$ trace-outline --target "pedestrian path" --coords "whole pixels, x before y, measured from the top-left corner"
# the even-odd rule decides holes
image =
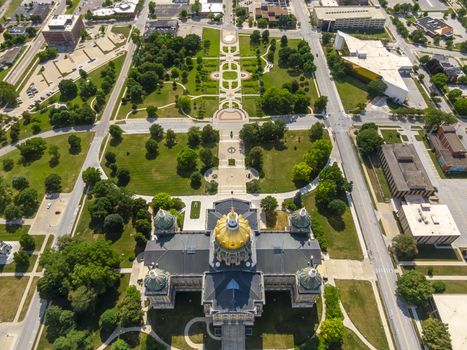
[[[219,160],[218,173],[218,193],[220,194],[241,195],[246,194],[246,186],[247,174],[245,164],[245,158],[244,149],[239,137],[238,131],[220,130],[219,152],[218,155]]]

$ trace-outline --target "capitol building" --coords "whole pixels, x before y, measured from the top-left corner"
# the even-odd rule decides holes
[[[315,269],[321,262],[321,252],[318,242],[314,239],[309,215],[304,208],[289,215],[289,226],[286,231],[263,232],[258,228],[259,212],[249,202],[236,199],[229,199],[214,203],[214,208],[207,210],[206,231],[179,231],[176,224],[176,217],[161,209],[154,217],[155,237],[147,243],[144,254],[144,264],[147,270],[144,280],[144,293],[149,302],[150,307],[156,309],[171,309],[175,307],[175,297],[177,292],[201,292],[200,302],[203,306],[205,315],[211,320],[217,334],[221,336],[223,349],[239,349],[238,344],[245,344],[245,337],[251,329],[256,317],[261,317],[267,291],[290,291],[291,305],[295,308],[312,308],[321,292],[321,278]]]

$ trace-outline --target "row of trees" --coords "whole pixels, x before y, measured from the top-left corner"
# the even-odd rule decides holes
[[[265,113],[272,115],[285,115],[293,113],[297,113],[302,114],[307,113],[310,102],[309,97],[303,89],[299,89],[292,93],[291,91],[286,88],[281,88],[281,89],[273,87],[267,90],[262,97],[262,107]]]
[[[67,107],[52,108],[49,113],[49,118],[50,124],[56,127],[64,127],[78,125],[91,125],[95,123],[96,117],[96,113],[90,106],[86,104],[82,104],[81,106],[75,105]]]
[[[335,287],[327,284],[324,289],[324,295],[326,307],[325,320],[321,323],[319,336],[318,334],[319,349],[340,348],[345,334],[345,328],[343,322],[343,316],[340,309],[338,289]]]
[[[0,81],[0,105],[3,106],[15,107],[17,104],[18,93],[13,85],[5,82],[4,81]]]
[[[284,137],[287,130],[286,124],[281,120],[276,120],[272,122],[268,121],[262,124],[255,123],[249,124],[245,124],[242,128],[239,135],[241,139],[244,143],[247,148],[250,148],[257,145],[273,144],[281,141]]]
[[[279,51],[279,66],[285,68],[289,68],[295,73],[299,72],[303,72],[307,76],[311,76],[316,69],[316,67],[313,62],[314,58],[312,54],[308,43],[304,40],[300,40],[298,44],[296,49],[288,46],[282,47]]]

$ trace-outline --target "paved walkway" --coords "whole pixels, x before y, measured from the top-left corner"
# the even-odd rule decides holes
[[[240,139],[238,131],[233,131],[221,130],[220,133],[219,150],[218,152],[219,164],[217,173],[218,175],[217,181],[219,185],[218,190],[218,194],[239,195],[246,194],[246,184],[247,176],[245,164],[245,158],[244,149]]]
[[[138,327],[131,327],[125,328],[117,327],[114,331],[109,337],[102,345],[97,348],[97,350],[103,350],[107,348],[115,339],[119,337],[123,334],[130,332],[135,332],[144,333],[154,338],[158,342],[163,345],[168,349],[175,350],[180,350],[176,348],[169,345],[156,334],[150,325],[145,325]]]
[[[337,279],[367,280],[372,281],[376,281],[376,276],[372,265],[370,259],[364,259],[363,261],[342,259],[324,259],[319,267],[318,265],[318,269],[323,276],[327,277],[329,281],[333,281]]]

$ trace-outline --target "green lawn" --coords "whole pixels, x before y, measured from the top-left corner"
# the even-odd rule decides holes
[[[467,292],[467,280],[458,280],[460,281],[454,280],[446,280],[442,282],[444,282],[446,286],[445,294],[466,294]]]
[[[260,51],[260,55],[262,55],[266,52],[267,46],[268,45],[265,45],[261,44],[257,46],[251,44],[249,35],[239,35],[240,51],[241,58],[242,57],[249,57],[256,56],[256,50],[259,49]]]
[[[210,28],[203,28],[202,37],[203,42],[201,45],[202,49],[198,54],[198,56],[205,57],[219,57],[220,51],[220,31],[216,29]],[[205,40],[209,40],[210,42],[209,48],[208,50],[204,50],[204,46],[203,45]]]
[[[379,40],[385,42],[393,41],[386,31],[381,31],[383,32],[365,33],[348,33],[353,36],[362,40]]]
[[[317,305],[311,309],[305,308],[291,308],[290,295],[288,292],[268,292],[266,295],[266,303],[261,317],[256,319],[253,328],[253,335],[246,338],[246,349],[289,349],[302,344],[306,342],[308,338],[312,336],[318,325],[320,317]]]
[[[9,322],[13,321],[23,294],[23,292],[27,284],[29,277],[0,277],[0,297],[2,301],[0,304],[0,322]]]
[[[418,79],[413,79],[416,86],[423,98],[428,107],[435,107],[435,105],[427,94],[425,90],[422,86]]]
[[[10,225],[0,224],[0,241],[19,241],[20,237],[24,234],[29,233],[30,226],[26,225]],[[31,235],[35,242],[35,251],[39,251],[42,245],[46,235]]]
[[[27,313],[32,297],[36,291],[37,284],[39,279],[39,277],[33,277],[33,279],[29,289],[28,292],[25,302],[20,313],[19,320],[17,321],[21,322],[23,320]]]
[[[419,253],[416,258],[416,260],[452,260],[457,261],[461,260],[454,249],[450,249],[438,248],[432,245],[418,245],[418,249]]]
[[[161,107],[171,103],[175,103],[175,96],[182,96],[184,91],[182,87],[178,85],[174,91],[173,87],[171,83],[170,84],[166,84],[159,90],[154,91],[148,95],[144,98],[142,103],[138,105],[138,108],[146,108],[151,105]],[[124,119],[128,113],[132,111],[132,105],[129,101],[125,104],[122,104],[118,114],[117,119]],[[142,111],[145,117],[147,116],[146,112]],[[128,117],[132,117],[131,113]]]
[[[402,141],[399,132],[395,129],[380,129],[380,131],[383,137],[385,143],[402,143]]]
[[[370,179],[371,185],[374,191],[378,202],[386,202],[390,200],[392,196],[390,190],[389,185],[385,177],[378,158],[374,156],[371,156],[371,161],[366,155],[363,159],[363,163],[366,168],[368,175]]]
[[[11,1],[3,16],[7,18],[12,16],[18,7],[21,5],[22,1],[23,0],[11,0]],[[15,18],[12,18],[13,21],[15,21]]]
[[[414,269],[426,275],[428,275],[430,267],[432,271],[432,276],[457,276],[455,275],[462,276],[467,276],[467,266],[437,266],[439,265],[432,266],[428,266],[422,265],[424,266],[416,266],[414,267],[404,266],[403,269],[406,270]]]
[[[190,218],[193,219],[197,219],[200,217],[200,213],[201,203],[200,201],[192,201],[191,204]]]
[[[115,153],[117,160],[117,166],[127,168],[130,172],[131,179],[126,188],[131,192],[147,195],[154,195],[159,192],[167,192],[174,195],[204,194],[204,184],[199,189],[195,189],[190,186],[190,178],[177,175],[177,154],[185,147],[187,147],[187,134],[177,134],[177,143],[174,147],[170,149],[166,147],[164,141],[159,143],[159,153],[157,157],[149,160],[146,158],[145,143],[148,139],[150,135],[124,135],[121,143],[113,146],[110,142],[107,150]],[[213,154],[217,155],[217,147],[213,149]],[[109,176],[109,169],[105,168],[107,172]]]
[[[30,122],[25,124],[24,118],[20,123],[20,129],[19,140],[25,139],[34,135],[32,128],[33,124],[38,124],[40,127],[40,133],[51,130],[53,128],[49,121],[49,110],[47,110],[42,113],[40,112],[31,114]]]
[[[313,217],[320,223],[323,228],[329,243],[328,252],[331,258],[336,259],[347,259],[362,260],[363,256],[355,227],[351,213],[349,209],[345,211],[341,218],[338,218],[327,215],[327,213],[320,213],[316,207],[315,202],[315,192],[311,192],[303,197],[303,203],[310,214]]]
[[[21,175],[25,176],[28,180],[31,187],[37,190],[39,194],[39,199],[41,199],[45,192],[44,183],[45,178],[50,174],[55,173],[62,177],[62,192],[66,193],[71,191],[78,175],[87,153],[94,134],[90,132],[75,134],[81,138],[81,152],[76,155],[69,154],[69,146],[67,140],[70,134],[60,135],[45,139],[47,143],[47,147],[54,145],[58,146],[60,155],[60,159],[59,164],[54,167],[50,167],[49,163],[50,157],[45,149],[44,155],[40,159],[28,164],[21,163],[21,157],[18,149],[0,157],[0,163],[4,159],[13,159],[15,164],[12,170],[6,172],[0,168],[0,175],[10,182],[14,176]]]
[[[135,241],[133,237],[136,232],[131,223],[130,222],[125,225],[124,231],[118,240],[112,241],[112,245],[115,250],[121,254],[121,261],[120,266],[123,268],[132,266],[132,262],[137,254],[138,253]],[[96,232],[90,227],[91,219],[88,209],[92,202],[92,200],[85,203],[85,204],[76,229],[75,235],[86,240],[101,240],[105,239],[105,235],[101,233]]]
[[[72,2],[71,6],[66,8],[65,14],[72,14],[80,2],[80,0],[72,0]]]
[[[274,63],[273,67],[270,72],[266,73],[262,76],[262,81],[263,79],[265,89],[267,90],[273,87],[281,87],[285,83],[289,83],[295,80],[299,82],[301,88],[304,89],[310,98],[310,105],[313,106],[314,101],[316,101],[318,97],[318,92],[313,78],[306,78],[303,80],[300,79],[300,74],[289,70],[285,68],[281,68],[279,65],[279,48],[276,48],[274,59]],[[295,39],[289,39],[288,46],[292,48],[296,48],[301,40]]]
[[[341,80],[335,80],[336,87],[340,96],[343,106],[346,112],[349,112],[357,108],[358,104],[362,103],[366,103],[367,97],[366,85],[357,79],[351,76],[347,76]]]
[[[366,281],[348,280],[336,280],[336,285],[339,290],[339,295],[344,308],[352,321],[357,328],[376,349],[380,350],[389,349],[384,330],[378,310],[376,307],[376,300],[370,282]]]
[[[223,72],[223,79],[228,80],[236,80],[237,78],[237,73],[233,71],[226,71],[228,72]]]
[[[111,31],[112,32],[116,34],[123,34],[127,39],[129,35],[131,30],[131,25],[127,25],[125,26],[112,26]]]
[[[198,118],[212,118],[214,114],[219,108],[219,100],[217,96],[206,96],[201,98],[193,100],[192,103],[192,110],[191,115]]]
[[[311,144],[308,135],[308,131],[287,131],[284,139],[284,143],[279,145],[274,145],[263,147],[263,168],[265,176],[260,179],[260,188],[262,193],[278,193],[290,191],[303,186],[303,183],[297,184],[293,182],[292,169],[294,165],[302,160],[305,153],[310,150]]]
[[[219,70],[219,61],[214,59],[206,60],[203,61],[203,68],[201,72],[202,73],[198,72],[197,67],[198,65],[195,59],[193,61],[193,69],[188,73],[187,82],[183,84],[186,88],[189,95],[214,94],[218,95],[219,91],[219,80],[210,80],[210,73],[215,72]],[[197,75],[200,80],[197,84],[196,80]]]
[[[262,117],[263,115],[262,107],[261,102],[261,97],[257,96],[258,97],[252,96],[242,97],[242,103],[243,109],[247,112],[250,117]]]

